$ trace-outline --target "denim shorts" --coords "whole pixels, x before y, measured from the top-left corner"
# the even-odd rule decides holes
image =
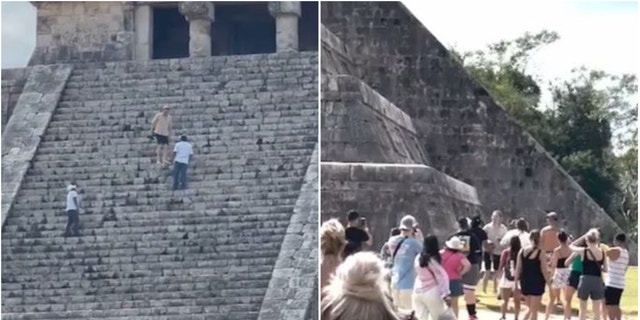
[[[449,294],[453,297],[459,297],[464,295],[462,281],[459,279],[455,280],[450,280],[449,283],[449,287],[451,294]]]

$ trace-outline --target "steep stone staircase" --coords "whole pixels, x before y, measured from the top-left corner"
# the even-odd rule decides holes
[[[256,319],[317,138],[317,53],[280,54],[114,63],[76,66],[68,81],[60,101],[3,228],[2,239],[2,319]],[[189,190],[171,192],[172,178],[155,164],[155,143],[148,139],[150,118],[165,104],[171,105],[176,136],[185,132],[194,146],[194,159],[189,169]],[[65,238],[65,185],[74,180],[82,191],[81,237]]]

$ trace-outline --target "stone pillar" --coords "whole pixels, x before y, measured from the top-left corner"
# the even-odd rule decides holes
[[[214,19],[214,5],[210,2],[202,2],[188,1],[188,2],[179,2],[179,10],[182,15],[184,15],[189,24],[190,29],[189,32],[190,39],[189,44],[189,49],[190,57],[206,57],[211,56],[211,24]]]
[[[148,60],[152,59],[153,37],[153,15],[151,6],[146,3],[138,3],[135,8],[135,33],[136,38],[135,57],[136,60]]]
[[[301,9],[300,2],[296,1],[289,1],[279,2],[273,1],[275,2],[269,2],[269,12],[276,20],[276,44],[277,52],[298,51],[298,20],[301,15]]]

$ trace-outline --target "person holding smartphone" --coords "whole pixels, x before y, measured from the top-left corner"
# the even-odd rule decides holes
[[[350,210],[347,215],[347,229],[346,227],[345,232],[347,243],[344,252],[344,256],[345,258],[350,255],[362,250],[363,243],[369,246],[373,245],[373,241],[371,236],[366,222],[366,218],[360,216],[358,212],[354,210]]]

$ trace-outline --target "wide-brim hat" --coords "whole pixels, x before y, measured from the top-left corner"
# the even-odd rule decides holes
[[[70,184],[72,185],[67,186],[67,190],[70,191],[75,190],[77,188],[76,185]]]
[[[462,242],[459,237],[455,237],[455,236],[445,242],[445,246],[450,249],[455,250],[461,250],[465,247],[464,246]]]

